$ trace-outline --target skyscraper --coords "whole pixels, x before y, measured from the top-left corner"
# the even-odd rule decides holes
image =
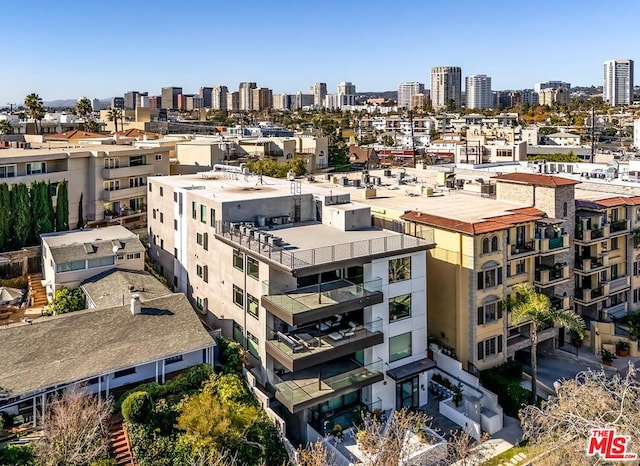
[[[350,82],[342,82],[338,84],[337,89],[337,94],[354,95],[356,94],[356,86]]]
[[[411,108],[412,96],[419,94],[424,94],[424,84],[417,82],[403,82],[398,85],[398,94],[397,103],[399,108]]]
[[[451,103],[456,107],[460,107],[462,103],[461,80],[461,68],[450,66],[432,67],[431,74],[431,95],[432,105],[434,109],[440,109],[445,108]]]
[[[256,88],[252,90],[252,109],[256,111],[260,111],[271,108],[273,103],[272,94],[272,90],[267,88]]]
[[[318,82],[310,86],[310,91],[314,98],[314,106],[318,108],[323,106],[325,98],[327,94],[327,87],[326,83]]]
[[[488,109],[493,107],[493,96],[491,88],[491,77],[484,75],[471,75],[465,78],[466,102],[466,107],[470,109]]]
[[[217,86],[212,89],[211,98],[212,102],[211,103],[213,110],[227,110],[227,98],[228,90],[227,86]]]
[[[206,108],[211,108],[212,106],[212,92],[213,88],[211,87],[200,87],[199,92],[199,97],[202,98],[203,102],[203,106]]]
[[[252,90],[258,87],[255,82],[241,82],[239,86],[239,110],[246,111],[252,110],[253,104],[252,105],[253,98],[252,100],[253,95]]]
[[[178,95],[182,94],[182,87],[163,87],[161,93],[161,101],[162,109],[173,110],[178,109]]]
[[[603,100],[610,105],[629,105],[633,103],[634,80],[633,73],[633,60],[627,59],[618,59],[614,60],[609,60],[604,62],[604,75]]]

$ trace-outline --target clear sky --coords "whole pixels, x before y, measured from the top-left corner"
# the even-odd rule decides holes
[[[75,1],[28,0],[3,2],[0,16],[3,51],[0,67],[0,105],[22,102],[27,92],[38,92],[45,101],[62,98],[92,97],[107,98],[131,90],[148,91],[150,95],[158,95],[162,86],[182,86],[185,93],[197,93],[199,86],[225,85],[236,91],[239,81],[253,81],[278,93],[308,92],[312,82],[326,82],[331,93],[340,81],[352,81],[359,91],[395,90],[399,81],[419,81],[428,84],[431,66],[462,66],[463,75],[486,74],[492,77],[494,89],[531,88],[537,81],[562,80],[575,85],[602,85],[602,61],[615,58],[636,58],[640,36],[639,27],[633,24],[640,6],[637,0],[566,0],[526,2],[494,0],[315,0],[232,1],[220,0],[141,0]]]

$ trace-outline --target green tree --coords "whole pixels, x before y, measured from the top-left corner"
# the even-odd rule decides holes
[[[115,131],[117,134],[118,130],[118,119],[122,119],[122,113],[121,109],[116,108],[112,108],[108,110],[107,115],[106,117],[109,122],[113,121],[115,125]]]
[[[148,392],[144,391],[137,391],[130,394],[124,401],[121,408],[124,419],[128,422],[146,423],[149,419],[152,413],[154,406],[153,400]]]
[[[63,287],[55,291],[54,296],[51,302],[43,313],[46,315],[60,315],[85,309],[86,305],[86,297],[83,290],[80,288],[71,289]]]
[[[81,229],[84,227],[83,208],[83,193],[81,193],[81,194],[78,206],[78,219],[76,227],[76,229]]]
[[[4,135],[7,134],[12,134],[13,132],[13,127],[10,122],[6,119],[2,119],[4,120],[0,120],[0,134]]]
[[[69,205],[67,184],[66,180],[61,181],[63,182],[58,183],[57,190],[56,220],[56,231],[65,231],[69,230]]]
[[[511,308],[513,325],[519,325],[530,321],[531,364],[532,404],[536,404],[537,400],[537,355],[538,331],[551,324],[553,325],[566,327],[575,332],[583,339],[585,324],[583,319],[573,311],[553,311],[549,298],[545,295],[537,292],[527,283],[522,283],[514,286],[515,298],[509,303]]]
[[[76,104],[75,111],[78,115],[84,118],[89,114],[92,112],[92,106],[91,101],[87,98],[85,97],[81,97]]]
[[[10,243],[10,235],[13,224],[11,216],[11,212],[10,193],[8,184],[4,183],[0,183],[0,251],[7,251]]]
[[[42,128],[41,121],[45,114],[44,104],[42,98],[36,93],[30,93],[25,97],[24,104],[25,108],[27,108],[30,119],[31,118],[35,121],[36,127],[36,132],[40,133]]]
[[[100,132],[101,129],[99,124],[94,119],[90,118],[89,117],[86,121],[84,126],[86,131],[93,132]]]
[[[31,216],[30,211],[29,188],[23,183],[12,185],[10,190],[11,218],[13,229],[13,234],[11,237],[10,244],[12,249],[20,249],[28,243],[31,230]]]
[[[48,183],[44,182],[32,182],[30,189],[31,210],[30,208],[32,222],[31,225],[31,242],[35,245],[39,240],[40,234],[54,231],[54,226],[55,218],[53,212],[52,200]]]

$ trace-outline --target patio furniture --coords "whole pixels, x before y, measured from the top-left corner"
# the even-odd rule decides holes
[[[328,337],[335,341],[338,341],[344,338],[342,333],[336,331],[329,334],[328,333]]]
[[[332,322],[330,321],[326,321],[325,322],[321,322],[321,323],[316,325],[316,328],[321,331],[323,332],[329,330],[331,327]]]
[[[331,327],[339,327],[343,316],[341,315],[336,315],[336,320],[332,322],[331,323]]]
[[[340,333],[345,337],[350,337],[354,335],[355,333],[353,329],[348,329],[350,330],[342,330]]]
[[[302,344],[291,337],[281,332],[277,332],[277,336],[279,340],[283,342],[290,347],[291,347],[292,351],[295,352],[304,348]]]

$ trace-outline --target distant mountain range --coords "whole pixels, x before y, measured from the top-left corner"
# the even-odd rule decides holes
[[[59,100],[45,101],[43,106],[50,108],[60,108],[58,109],[75,108],[77,101],[77,99],[57,99]],[[105,99],[99,99],[102,107],[105,108],[109,107],[111,104],[111,98],[107,98]]]

